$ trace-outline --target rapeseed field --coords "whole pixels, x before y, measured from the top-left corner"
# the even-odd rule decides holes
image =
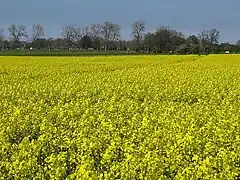
[[[7,179],[152,179],[162,179],[240,179],[240,55],[217,55],[201,56],[189,55],[181,56],[120,56],[76,57],[0,57],[0,179]]]

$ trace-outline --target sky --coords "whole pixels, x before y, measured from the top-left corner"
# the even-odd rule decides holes
[[[62,27],[67,24],[75,24],[83,27],[93,23],[102,23],[106,21],[109,21],[120,24],[122,28],[122,39],[131,39],[131,27],[133,22],[137,20],[142,20],[146,22],[148,31],[151,31],[163,25],[182,32],[186,35],[196,34],[205,29],[217,28],[220,32],[221,38],[220,37],[221,42],[228,42],[235,43],[240,37],[240,15],[239,10],[240,4],[240,0],[155,0],[73,0],[1,0],[0,7],[0,28],[5,28],[5,35],[7,35],[7,27],[11,24],[23,24],[30,28],[34,24],[42,24],[45,28],[45,37],[60,37],[61,35]]]

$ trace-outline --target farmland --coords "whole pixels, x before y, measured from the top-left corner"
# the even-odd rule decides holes
[[[191,55],[179,56],[160,56],[134,56],[60,57],[0,57],[0,179],[67,179],[211,179],[235,179],[240,178],[240,55],[220,55],[198,56]]]

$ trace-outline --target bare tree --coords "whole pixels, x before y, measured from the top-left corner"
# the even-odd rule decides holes
[[[101,37],[103,29],[102,31],[102,25],[100,24],[91,24],[90,27],[90,31],[92,38],[97,39]]]
[[[136,40],[137,46],[137,48],[140,48],[144,37],[144,35],[146,28],[146,23],[144,21],[138,20],[139,21],[135,21],[132,26],[132,35],[134,40]]]
[[[83,31],[81,27],[77,26],[75,26],[75,30],[73,36],[73,41],[76,46],[78,46],[79,49],[80,47],[80,43],[83,36]]]
[[[213,29],[209,30],[204,30],[199,34],[199,38],[203,41],[207,42],[211,44],[218,44],[218,41],[220,36],[220,32],[216,29]]]
[[[100,49],[101,49],[101,45],[103,40],[102,34],[103,30],[103,26],[100,24],[91,24],[90,26],[90,30],[91,38],[93,39],[95,48]]]
[[[74,46],[79,48],[81,47],[81,43],[80,43],[82,39],[83,38],[88,36],[89,38],[90,36],[90,32],[89,27],[86,27],[82,28],[78,26],[74,25],[67,25],[63,27],[63,31],[62,34],[68,48],[74,47]]]
[[[80,27],[76,27],[74,35],[75,42],[78,48],[81,48],[81,43],[82,45],[81,40],[84,38],[90,38],[91,34],[91,33],[88,26],[82,28]]]
[[[219,37],[220,37],[220,33],[217,29],[213,28],[214,29],[207,30],[203,30],[199,35],[200,42],[200,46],[201,50],[207,53],[208,53],[215,48],[218,43]]]
[[[54,42],[54,38],[50,37],[47,39],[48,44],[48,48],[50,52],[53,48]]]
[[[115,24],[111,22],[107,21],[107,23],[106,21],[102,27],[102,35],[104,40],[105,50],[107,50],[110,43],[110,42],[114,42],[119,40],[120,38],[120,32],[121,28],[119,24]]]
[[[90,36],[91,34],[90,29],[87,25],[86,27],[83,27],[80,32],[82,38],[86,36]]]
[[[3,41],[4,39],[4,29],[0,29],[0,41]]]
[[[209,40],[211,44],[218,44],[218,43],[220,36],[220,31],[214,28],[208,31],[209,36]]]
[[[109,43],[111,35],[111,32],[113,27],[113,23],[106,21],[108,22],[105,22],[102,28],[102,32],[103,36],[102,34],[104,42],[104,46],[105,50],[107,50]]]
[[[105,50],[106,48],[106,43],[108,43],[110,41],[111,37],[111,33],[114,25],[113,24],[113,23],[107,21],[107,22],[104,23],[102,30],[102,32],[105,44]]]
[[[63,28],[62,35],[65,42],[65,46],[66,45],[68,49],[73,47],[74,44],[76,39],[77,26],[75,25],[71,25],[72,24],[68,25],[65,25]]]
[[[119,43],[119,42],[121,38],[121,26],[118,24],[114,24],[113,30],[112,33],[112,40],[113,46],[114,48],[119,49],[120,44]]]
[[[44,27],[42,25],[38,24],[34,25],[33,24],[32,31],[32,41],[34,41],[38,38],[42,36],[44,36]]]
[[[4,41],[4,30],[2,29],[0,29],[0,51],[3,47],[4,42],[3,44]]]
[[[120,33],[121,29],[121,26],[118,24],[114,24],[113,26],[111,40],[114,41],[119,41],[121,37],[121,31]]]
[[[239,39],[236,43],[236,46],[240,46],[240,40]]]
[[[9,32],[11,37],[14,42],[17,41],[21,41],[19,40],[23,37],[28,37],[26,30],[26,26],[24,25],[19,24],[19,25],[12,24],[8,29]]]

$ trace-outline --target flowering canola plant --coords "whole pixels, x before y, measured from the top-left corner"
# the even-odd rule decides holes
[[[6,179],[152,179],[240,179],[240,55],[180,56],[165,56],[133,56],[63,57],[0,57],[0,179]]]

